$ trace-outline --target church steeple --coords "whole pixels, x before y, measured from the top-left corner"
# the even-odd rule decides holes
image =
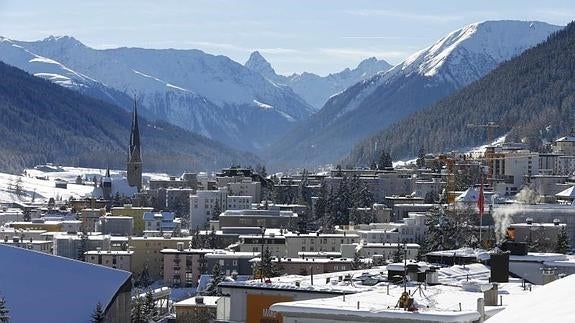
[[[142,186],[142,163],[140,141],[140,135],[138,123],[137,108],[136,104],[136,100],[134,97],[134,107],[132,119],[130,138],[129,153],[128,157],[127,170],[128,184],[133,187],[137,187],[139,192]]]

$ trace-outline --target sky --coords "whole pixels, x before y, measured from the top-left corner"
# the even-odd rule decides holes
[[[261,0],[137,0],[50,0],[0,0],[0,36],[20,40],[39,40],[51,35],[70,35],[93,48],[129,47],[199,49],[211,54],[227,56],[243,64],[253,50],[257,50],[270,61],[277,73],[312,72],[323,75],[357,65],[361,60],[373,56],[397,64],[414,52],[430,45],[443,36],[466,25],[479,21],[509,19],[544,21],[563,26],[575,18],[575,0],[478,0],[472,1],[450,0],[403,0],[399,1],[369,0],[291,0],[287,1]]]

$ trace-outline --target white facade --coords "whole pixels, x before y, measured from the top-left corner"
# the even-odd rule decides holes
[[[509,151],[497,152],[493,162],[493,176],[500,180],[495,183],[495,191],[502,196],[514,195],[520,191],[521,189],[527,182],[526,178],[539,173],[539,154],[525,150],[515,150],[513,151]]]
[[[190,216],[189,227],[194,229],[196,228],[204,228],[208,220],[212,219],[215,209],[219,208],[222,213],[227,207],[227,189],[220,189],[218,190],[198,190],[195,195],[190,195]]]

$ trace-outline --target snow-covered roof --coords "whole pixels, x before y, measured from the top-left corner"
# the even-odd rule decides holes
[[[555,142],[575,142],[575,136],[570,136],[572,135],[568,136],[561,137],[555,140]]]
[[[472,258],[474,257],[479,260],[484,260],[489,259],[489,252],[485,250],[481,249],[465,248],[449,250],[435,251],[427,253],[427,255],[433,256],[454,257],[452,256],[459,257],[468,257]]]
[[[200,296],[202,298],[202,302],[203,303],[199,304],[196,299],[198,296],[188,298],[174,304],[174,306],[178,307],[197,306],[203,306],[214,307],[217,305],[217,301],[222,297],[220,296]]]
[[[270,309],[285,315],[294,314],[306,319],[308,313],[320,318],[339,317],[345,315],[351,321],[356,321],[355,317],[367,321],[379,321],[385,319],[397,321],[402,320],[428,322],[469,322],[478,320],[477,303],[477,298],[483,298],[483,292],[466,288],[469,283],[464,277],[463,279],[453,279],[454,284],[429,286],[420,292],[415,292],[416,284],[408,283],[407,287],[413,295],[416,312],[405,311],[401,308],[396,308],[397,302],[403,290],[403,286],[384,283],[377,284],[374,289],[344,296],[330,297],[273,304]],[[522,288],[519,280],[511,280],[510,283],[499,284],[499,290],[503,298],[503,305],[511,304],[524,295],[531,292]],[[486,271],[486,267],[476,267],[465,267],[472,273],[481,273]],[[499,306],[486,306],[485,311],[490,314],[503,308]],[[475,284],[488,284],[488,275],[476,279]],[[461,267],[452,271],[454,272],[465,270]],[[389,285],[389,293],[386,289]]]
[[[479,197],[479,188],[471,187],[455,198],[455,201],[457,202],[470,203],[476,203]],[[491,194],[491,192],[484,192],[484,199],[485,199],[487,195]]]
[[[561,279],[557,280],[539,288],[530,294],[515,301],[509,305],[506,309],[492,317],[488,322],[492,323],[513,322],[529,323],[542,322],[575,322],[575,312],[573,309],[573,291],[575,288],[575,275],[571,275]]]
[[[0,245],[0,258],[2,262],[0,269],[0,291],[5,300],[10,311],[11,321],[16,322],[90,322],[90,317],[99,301],[105,309],[118,291],[131,278],[131,273],[98,265],[94,265],[70,259],[10,246]]]
[[[575,199],[575,186],[572,186],[560,192],[555,195],[557,198],[566,199]]]

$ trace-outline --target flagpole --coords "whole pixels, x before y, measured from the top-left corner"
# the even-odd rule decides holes
[[[479,246],[482,247],[482,221],[484,209],[484,201],[483,182],[483,174],[480,174],[480,193],[478,198],[478,202],[480,219],[479,241]]]

